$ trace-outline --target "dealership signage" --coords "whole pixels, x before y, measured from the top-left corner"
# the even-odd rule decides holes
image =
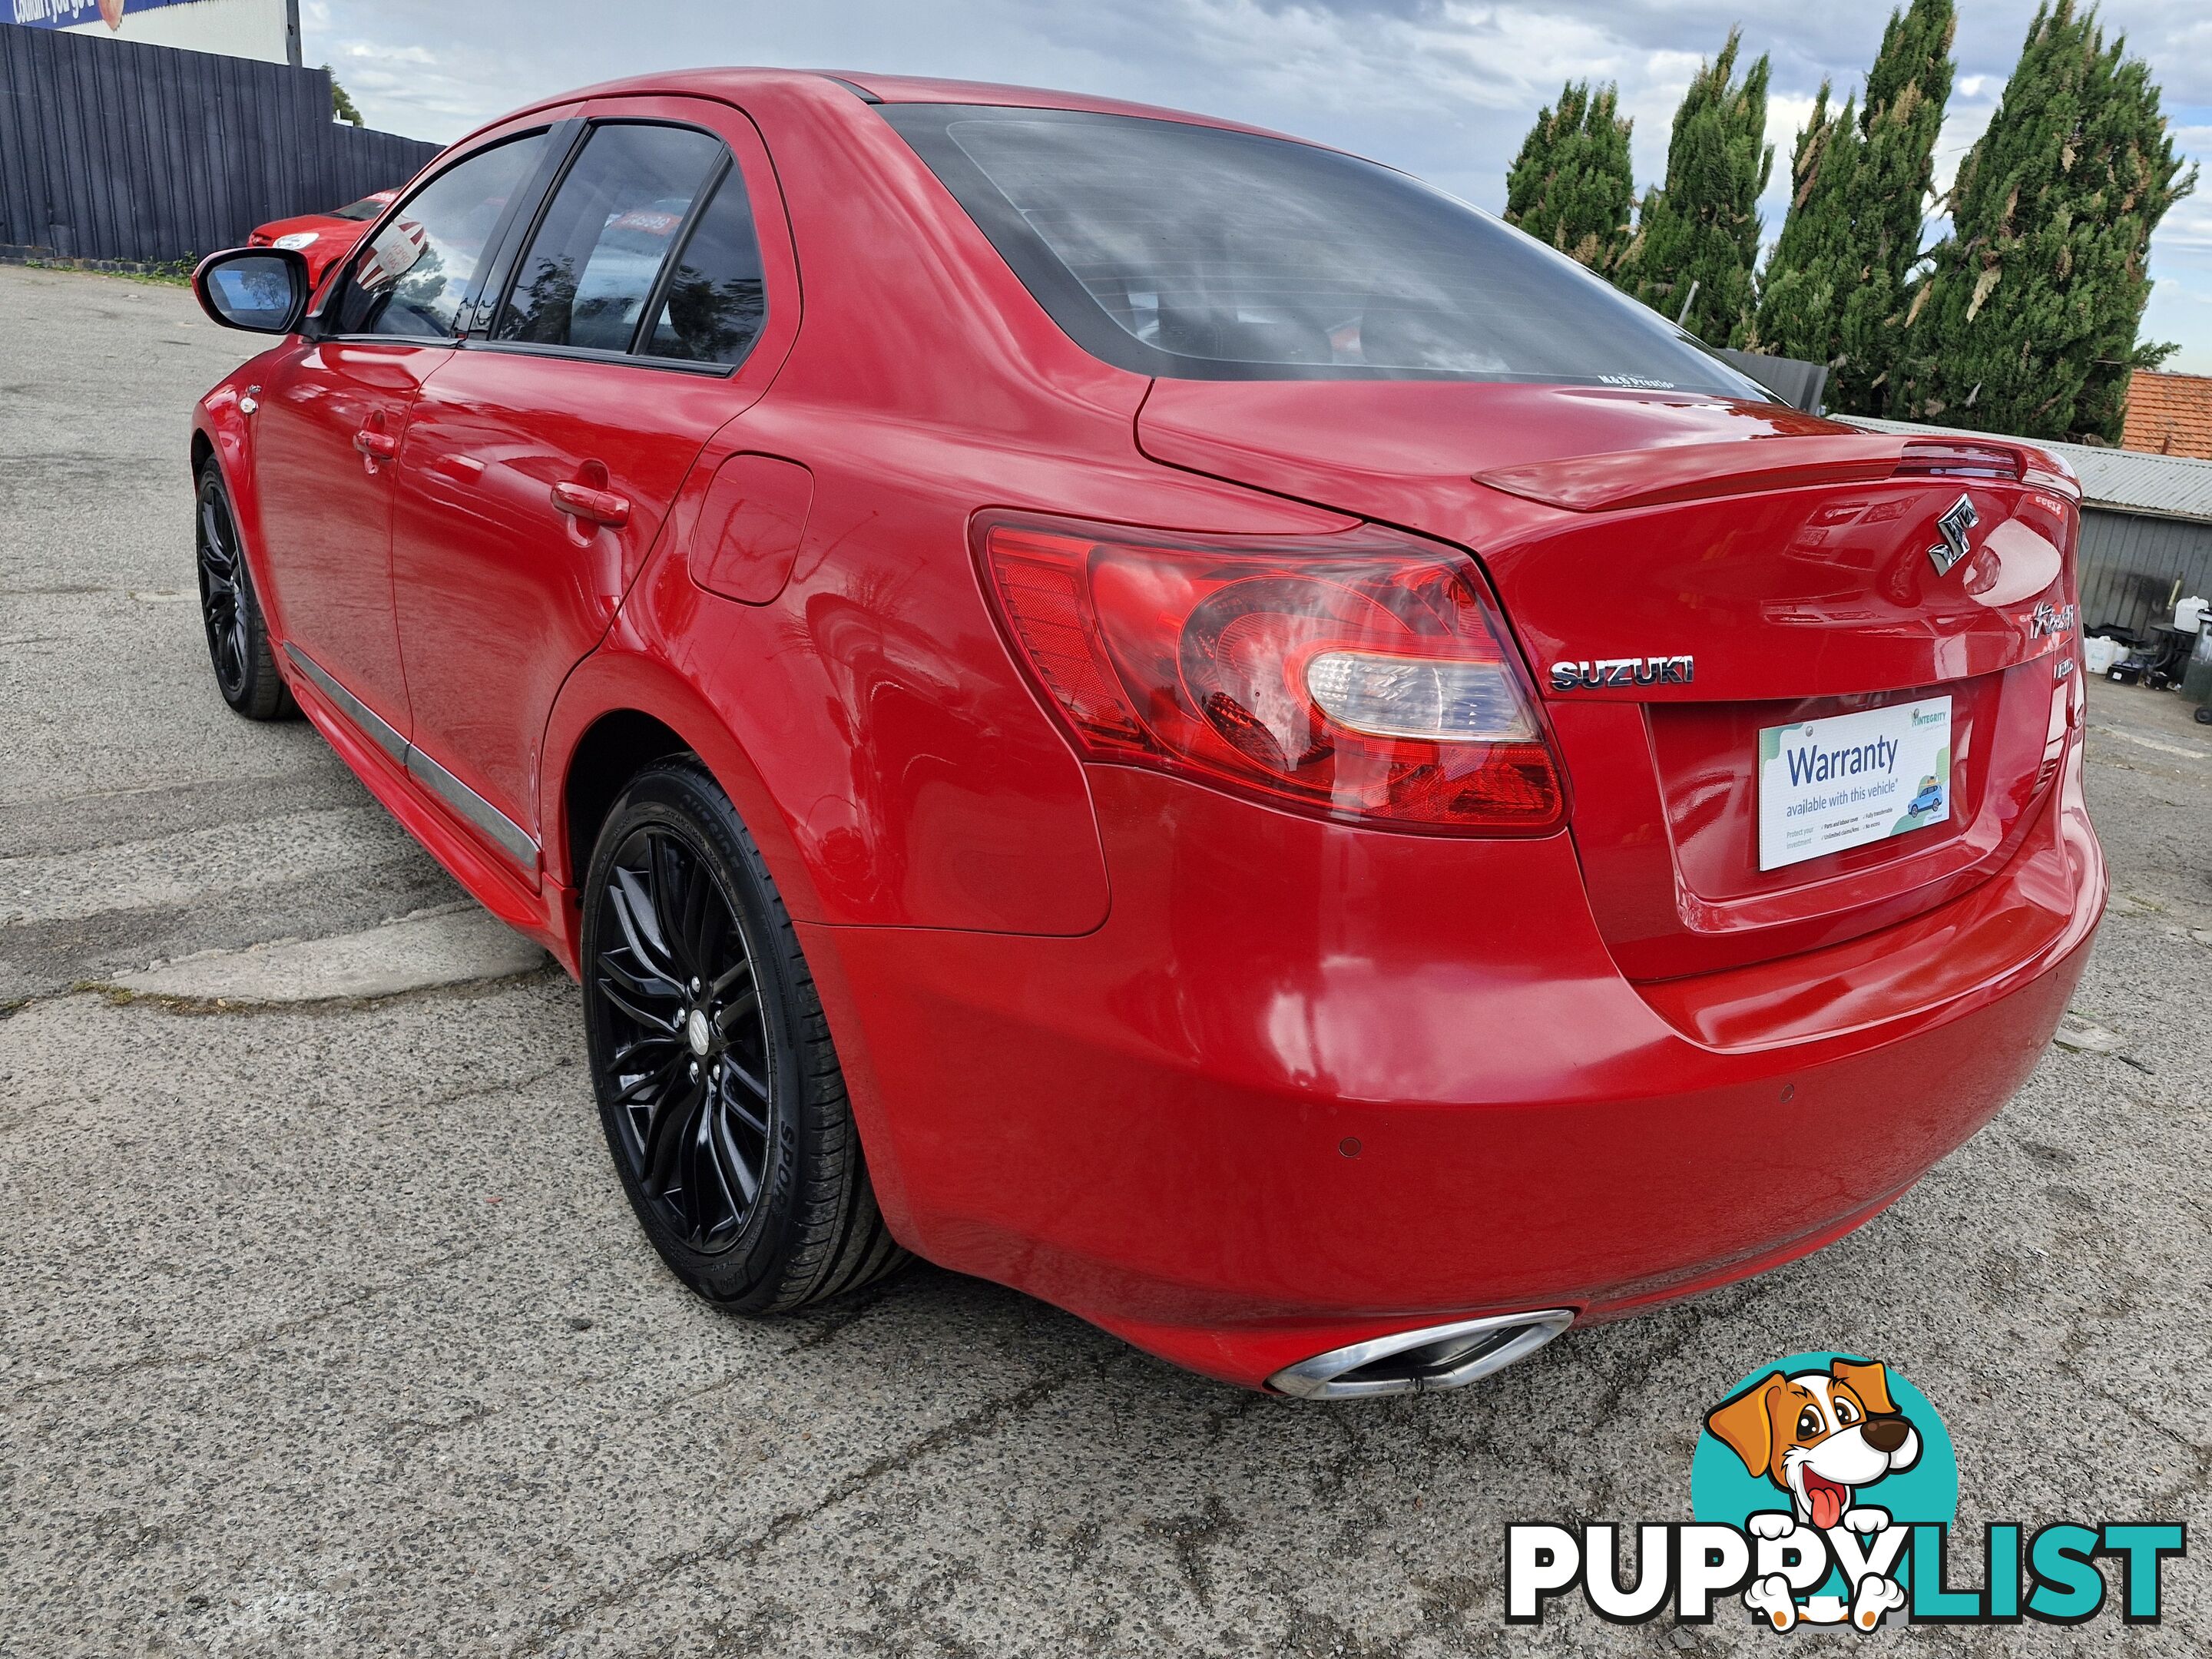
[[[145,46],[182,49],[301,67],[298,0],[0,0],[0,21]]]
[[[15,23],[34,27],[64,28],[104,21],[112,28],[120,28],[125,13],[135,15],[168,7],[203,3],[204,0],[8,0]]]

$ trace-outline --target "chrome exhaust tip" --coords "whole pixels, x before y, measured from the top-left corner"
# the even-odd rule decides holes
[[[1572,1310],[1556,1309],[1483,1317],[1407,1331],[1332,1350],[1285,1368],[1267,1379],[1269,1388],[1297,1398],[1319,1400],[1370,1397],[1456,1389],[1495,1372],[1536,1351],[1567,1328],[1576,1316]]]

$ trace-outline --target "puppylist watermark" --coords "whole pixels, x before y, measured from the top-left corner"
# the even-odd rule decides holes
[[[1505,1534],[1505,1622],[1534,1625],[1561,1598],[1577,1595],[1601,1620],[1640,1624],[1666,1614],[1684,1624],[1708,1624],[1735,1598],[1747,1616],[1780,1635],[1802,1626],[1844,1625],[1865,1635],[1896,1616],[1922,1625],[2083,1624],[2105,1617],[2131,1625],[2159,1624],[2164,1615],[2164,1562],[2186,1556],[2185,1523],[2164,1520],[1991,1521],[1971,1540],[1954,1530],[1959,1474],[1949,1434],[1923,1395],[1881,1362],[1831,1352],[1792,1355],[1752,1376],[1707,1413],[1692,1465],[1692,1522],[1513,1522]],[[1624,1541],[1633,1532],[1638,1561],[1632,1577],[1623,1559]]]

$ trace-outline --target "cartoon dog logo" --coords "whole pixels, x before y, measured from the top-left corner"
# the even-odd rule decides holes
[[[1764,1477],[1789,1495],[1798,1520],[1825,1531],[1844,1523],[1857,1492],[1916,1463],[1921,1450],[1920,1435],[1892,1403],[1885,1367],[1879,1362],[1856,1363],[1838,1358],[1824,1372],[1774,1373],[1708,1413],[1705,1424],[1715,1436],[1735,1452],[1753,1475]]]
[[[1705,1420],[1710,1431],[1740,1458],[1747,1471],[1789,1496],[1790,1511],[1750,1515],[1747,1527],[1759,1538],[1783,1538],[1800,1524],[1829,1534],[1839,1527],[1852,1534],[1880,1534],[1891,1525],[1887,1510],[1858,1501],[1863,1491],[1917,1462],[1923,1445],[1918,1431],[1893,1402],[1883,1364],[1838,1358],[1823,1370],[1770,1373],[1711,1411]],[[1904,1604],[1903,1588],[1880,1572],[1859,1579],[1847,1610],[1836,1597],[1814,1596],[1802,1614],[1812,1623],[1850,1622],[1870,1631],[1888,1608]],[[1746,1605],[1785,1631],[1801,1616],[1785,1580],[1775,1577],[1753,1583],[1745,1595]]]

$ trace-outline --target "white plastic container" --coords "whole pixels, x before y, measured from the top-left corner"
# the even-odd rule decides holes
[[[2085,640],[2082,645],[2085,671],[2089,676],[2100,677],[2106,675],[2124,653],[2124,648],[2119,641],[2099,635]]]
[[[2180,599],[2175,607],[2172,626],[2185,632],[2195,633],[2200,631],[2207,611],[2212,611],[2212,603],[2199,596],[2192,596]]]

